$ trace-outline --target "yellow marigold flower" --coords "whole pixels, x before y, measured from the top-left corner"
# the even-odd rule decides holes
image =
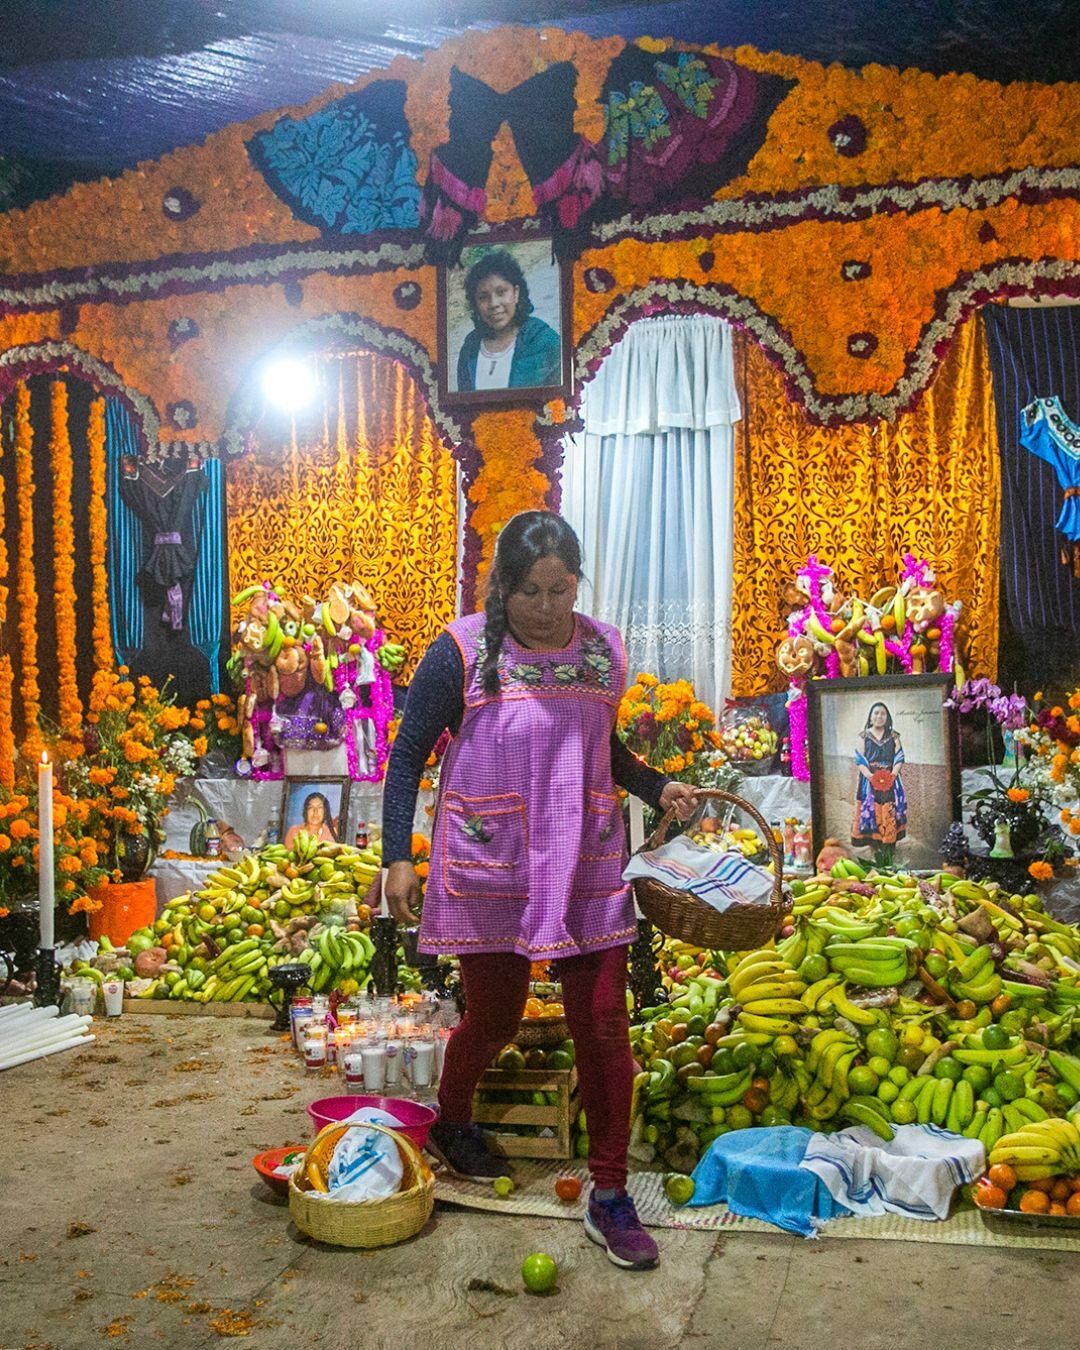
[[[76,873],[80,871],[82,867],[82,862],[77,856],[71,855],[65,855],[58,860],[57,866],[60,871],[66,873]]]
[[[121,675],[126,675],[130,673],[129,667],[126,665],[122,665],[118,667],[118,673]],[[139,678],[145,678],[144,676]]]
[[[1044,881],[1050,879],[1053,875],[1053,868],[1049,863],[1040,860],[1031,863],[1028,867],[1028,872],[1036,881]]]
[[[1035,692],[1034,696],[1034,701],[1038,702],[1042,700],[1044,696],[1042,691],[1040,690]]]
[[[634,684],[629,687],[623,695],[624,699],[634,702],[639,701],[644,697],[644,689],[642,685],[638,684]]]
[[[1010,787],[1007,792],[1008,799],[1013,802],[1018,803],[1026,802],[1030,796],[1030,792],[1026,789],[1014,787]]]
[[[196,756],[201,757],[207,754],[208,746],[208,742],[206,736],[200,736],[195,739],[193,743],[193,749]]]
[[[1068,702],[1070,708],[1074,710],[1080,710],[1080,688],[1069,697]]]

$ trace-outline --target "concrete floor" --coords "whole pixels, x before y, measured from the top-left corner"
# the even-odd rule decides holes
[[[1080,1255],[905,1243],[661,1231],[662,1263],[658,1271],[631,1275],[614,1268],[575,1223],[438,1208],[426,1229],[408,1244],[369,1253],[320,1248],[300,1236],[249,1165],[257,1150],[307,1138],[305,1103],[327,1092],[260,1021],[128,1015],[97,1025],[98,1043],[0,1076],[0,1177],[0,1350],[96,1350],[112,1339],[199,1350],[239,1331],[256,1350],[301,1350],[305,1347],[439,1350],[595,1346],[658,1350],[689,1344],[733,1350],[894,1350],[916,1333],[925,1346],[985,1350],[1008,1346],[1051,1350],[1076,1344],[1075,1284]],[[542,1299],[523,1293],[518,1271],[525,1253],[550,1251],[561,1267],[559,1291]]]

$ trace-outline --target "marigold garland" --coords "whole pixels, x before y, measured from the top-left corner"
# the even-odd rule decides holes
[[[41,746],[39,725],[40,711],[40,689],[37,656],[38,636],[36,620],[37,594],[34,561],[33,499],[34,493],[32,452],[33,430],[30,418],[30,391],[25,381],[19,381],[16,390],[15,417],[15,476],[19,517],[16,598],[18,608],[19,650],[21,674],[20,687],[25,734],[24,749],[29,759],[37,759]]]
[[[65,750],[70,755],[76,753],[81,742],[83,708],[79,694],[76,659],[76,642],[75,539],[72,507],[73,473],[72,453],[68,421],[68,394],[66,382],[58,378],[51,385],[51,431],[50,454],[53,483],[53,519],[54,583],[59,711],[59,723],[65,739]]]
[[[0,472],[0,649],[0,747],[0,786],[10,789],[14,782],[15,743],[12,714],[12,693],[13,673],[10,655],[6,649],[8,640],[7,628],[9,591],[8,587],[9,569],[9,560],[4,532],[6,503],[3,476]],[[3,453],[3,439],[0,437],[0,458]]]
[[[98,397],[90,405],[87,430],[90,482],[89,525],[90,555],[92,574],[92,636],[95,668],[111,670],[114,660],[111,638],[107,567],[106,444],[105,399]]]
[[[548,479],[534,467],[542,449],[534,430],[535,414],[529,409],[488,412],[477,416],[473,424],[473,438],[483,464],[466,494],[471,505],[469,523],[479,540],[482,555],[476,575],[478,592],[490,567],[496,536],[511,517],[521,511],[544,509],[546,495],[550,486]]]

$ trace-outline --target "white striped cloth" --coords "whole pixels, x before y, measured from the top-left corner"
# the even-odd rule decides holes
[[[657,849],[634,854],[623,874],[624,881],[649,877],[674,889],[689,892],[722,913],[734,903],[769,904],[774,880],[770,872],[750,862],[739,852],[719,852],[695,843],[686,836],[678,836]]]
[[[955,1188],[978,1178],[986,1168],[986,1153],[982,1143],[932,1125],[894,1126],[894,1139],[887,1143],[866,1126],[853,1126],[833,1134],[813,1134],[800,1166],[816,1174],[835,1200],[862,1218],[894,1213],[910,1219],[939,1220],[947,1219]]]

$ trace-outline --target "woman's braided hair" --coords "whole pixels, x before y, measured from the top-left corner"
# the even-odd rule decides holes
[[[499,693],[500,681],[498,668],[502,644],[508,630],[505,598],[520,588],[529,572],[536,563],[549,556],[556,556],[573,576],[580,578],[582,574],[581,548],[576,534],[562,518],[550,512],[528,511],[514,516],[499,533],[485,601],[485,654],[481,669],[481,684],[486,694],[493,695]]]

